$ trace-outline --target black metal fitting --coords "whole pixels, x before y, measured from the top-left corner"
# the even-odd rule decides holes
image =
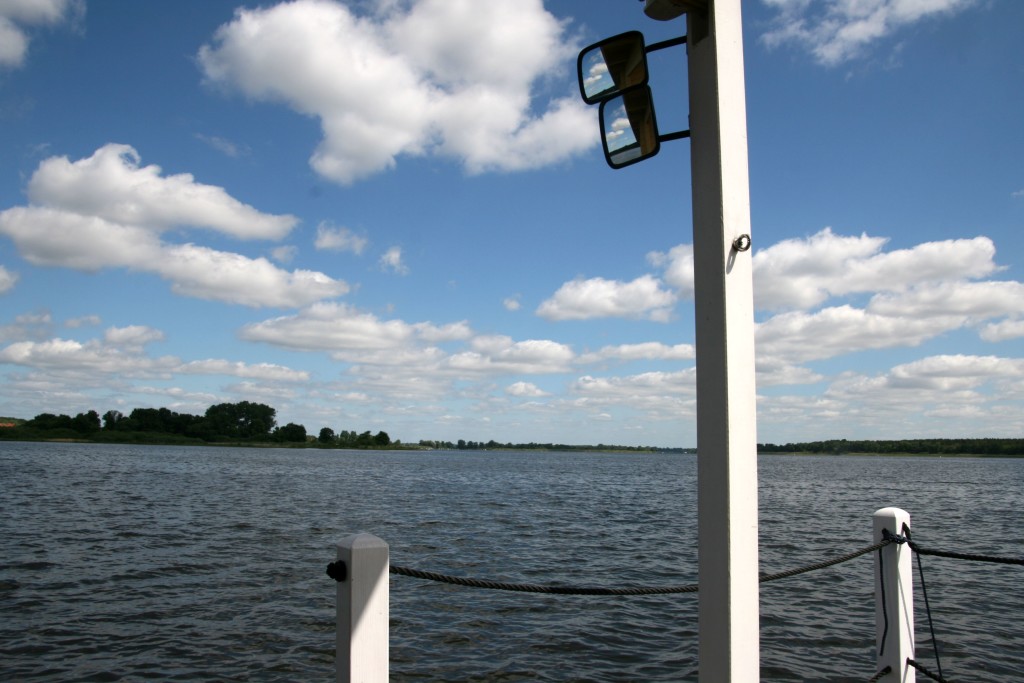
[[[347,568],[344,562],[339,560],[328,564],[326,572],[328,576],[338,582],[342,582],[346,580],[347,576]]]

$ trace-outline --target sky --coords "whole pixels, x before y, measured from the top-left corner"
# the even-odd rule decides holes
[[[685,21],[651,21],[636,0],[301,0],[242,4],[237,0],[0,0],[0,416],[159,408],[197,415],[220,402],[255,401],[276,407],[278,423],[386,433],[395,441],[450,440],[685,447],[697,444],[689,141],[666,142],[656,157],[613,172],[602,155],[596,108],[582,103],[576,80],[576,54],[588,44],[627,30],[642,30],[649,44],[685,33]],[[1011,0],[743,0],[755,310],[759,443],[856,439],[1024,437],[1024,45],[1024,3]],[[650,53],[651,85],[662,134],[687,128],[685,47]]]

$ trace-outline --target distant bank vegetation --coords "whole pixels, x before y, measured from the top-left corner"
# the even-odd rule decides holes
[[[832,454],[836,455],[849,454],[929,455],[948,455],[1010,457],[1024,457],[1024,438],[979,438],[977,439],[916,439],[894,440],[832,440],[802,443],[772,444],[758,444],[758,453],[787,453]]]
[[[362,448],[387,447],[393,444],[385,431],[374,434],[343,431],[336,435],[329,427],[321,430],[320,439],[311,439],[303,425],[290,423],[278,427],[276,421],[276,409],[263,404],[244,401],[239,403],[223,403],[212,406],[202,415],[180,413],[164,408],[136,408],[126,415],[116,410],[109,410],[101,417],[95,410],[73,416],[44,413],[29,420],[0,418],[0,438],[28,440],[70,440],[106,443],[159,443],[163,444],[224,443],[308,445]]]
[[[164,408],[136,408],[126,415],[114,409],[100,416],[95,410],[72,416],[43,413],[29,420],[0,417],[0,440],[68,440],[108,443],[289,445],[327,448],[465,450],[619,451],[694,454],[696,448],[670,448],[606,445],[570,445],[554,443],[501,443],[494,441],[447,441],[421,440],[415,444],[392,441],[386,432],[343,430],[336,432],[331,427],[323,427],[316,436],[308,434],[305,426],[293,423],[277,426],[275,408],[264,404],[245,401],[212,405],[201,415],[180,413]],[[780,444],[757,444],[758,453],[820,454],[947,455],[1006,457],[1024,457],[1024,438],[987,438],[979,439],[835,440]]]

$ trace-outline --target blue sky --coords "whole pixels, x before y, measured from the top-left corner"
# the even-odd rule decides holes
[[[21,0],[0,5],[0,416],[160,407],[197,414],[216,402],[250,400],[275,406],[279,423],[388,433],[392,438],[676,446],[696,444],[689,142],[670,142],[654,159],[614,172],[602,160],[596,109],[580,101],[573,71],[580,47],[625,30],[642,30],[650,43],[684,33],[683,21],[654,22],[634,0],[364,0],[245,4],[235,2]],[[1024,4],[1011,0],[744,0],[744,20],[758,372],[758,441],[777,443],[828,438],[1024,436],[1024,68]],[[686,127],[685,50],[674,48],[650,54],[652,86],[662,132]]]

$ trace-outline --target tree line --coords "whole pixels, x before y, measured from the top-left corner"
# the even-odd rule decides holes
[[[502,450],[563,451],[567,452],[576,451],[611,451],[634,452],[683,453],[697,453],[695,448],[658,447],[644,446],[625,446],[601,444],[595,445],[572,445],[556,443],[540,443],[536,442],[520,443],[499,443],[492,439],[486,442],[460,439],[455,442],[443,440],[419,440],[418,446],[425,449],[448,450]]]
[[[0,418],[0,439],[16,440],[67,439],[106,442],[171,443],[252,443],[306,445],[331,448],[413,448],[437,450],[623,451],[695,454],[696,448],[633,447],[606,445],[570,445],[554,443],[500,443],[494,440],[474,441],[421,440],[415,445],[403,445],[381,430],[376,433],[322,428],[316,438],[308,434],[304,425],[293,423],[277,426],[275,409],[265,404],[244,401],[237,403],[222,403],[211,406],[201,415],[179,413],[166,408],[137,408],[126,414],[111,409],[101,416],[94,410],[72,415],[42,413],[29,420]],[[975,455],[999,457],[1024,457],[1024,438],[966,438],[959,439],[848,440],[844,439],[780,444],[757,444],[758,453],[856,454]]]
[[[318,445],[360,448],[390,446],[391,440],[385,432],[375,434],[343,431],[336,435],[330,428],[323,428],[318,439],[309,439],[305,426],[294,423],[277,426],[276,409],[264,404],[244,401],[236,403],[222,403],[211,406],[201,415],[181,413],[165,408],[136,408],[127,414],[111,409],[101,416],[94,410],[71,416],[63,414],[42,413],[29,420],[11,422],[0,431],[0,438],[15,440],[66,439],[112,442],[186,443],[193,442],[216,443],[258,443],[305,444],[310,441]]]
[[[962,439],[915,439],[893,440],[850,440],[842,439],[800,443],[772,444],[758,444],[758,453],[798,453],[821,454],[904,454],[927,455],[980,455],[998,457],[1024,456],[1024,438],[966,438]]]

